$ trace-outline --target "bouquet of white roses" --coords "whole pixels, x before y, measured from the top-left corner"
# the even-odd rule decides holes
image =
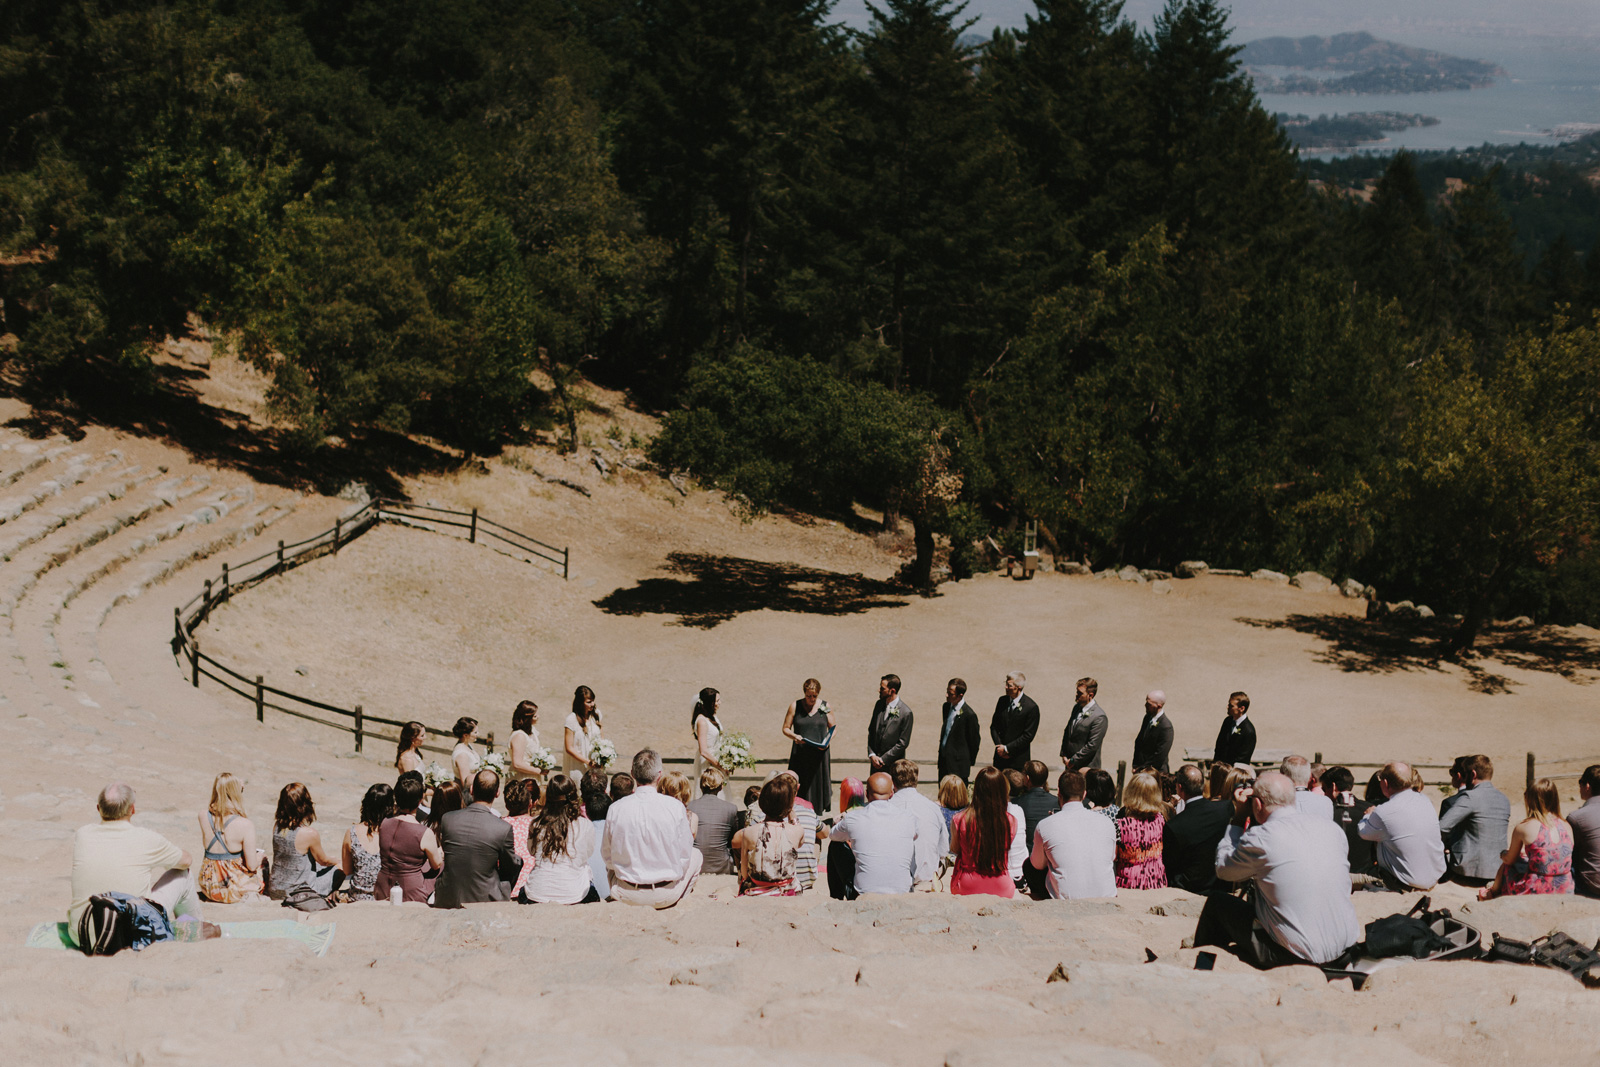
[[[530,765],[548,774],[558,766],[558,761],[548,748],[541,747],[531,751],[528,756],[528,761]]]
[[[426,785],[431,788],[436,788],[444,784],[455,781],[453,769],[446,768],[436,761],[430,761],[423,770],[423,774]]]
[[[716,761],[730,773],[745,769],[753,768],[756,764],[752,752],[752,744],[747,734],[740,732],[728,732],[720,735],[716,744],[714,754]]]
[[[508,778],[510,774],[509,759],[502,753],[490,753],[483,757],[480,764],[480,768],[494,771],[503,781]]]
[[[603,770],[607,768],[617,760],[617,752],[614,745],[608,739],[598,738],[591,744],[589,752],[589,760],[592,766],[597,767]]]

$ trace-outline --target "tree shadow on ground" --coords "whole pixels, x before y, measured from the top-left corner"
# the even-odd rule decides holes
[[[193,383],[207,376],[205,370],[160,362],[138,377],[108,363],[95,361],[71,378],[68,401],[9,382],[0,385],[0,393],[28,402],[35,408],[30,415],[11,420],[5,425],[36,437],[60,434],[81,441],[85,424],[97,424],[138,436],[154,438],[187,451],[197,461],[239,471],[261,483],[332,494],[353,480],[365,483],[376,497],[404,497],[402,477],[453,471],[472,461],[400,434],[374,430],[350,434],[341,445],[326,445],[311,452],[296,446],[287,430],[257,424],[250,416],[206,403]]]
[[[627,589],[618,589],[593,603],[608,614],[633,616],[656,614],[677,616],[677,625],[709,629],[748,611],[766,610],[829,615],[857,614],[875,608],[897,608],[908,603],[909,591],[900,586],[854,574],[843,574],[783,563],[773,563],[707,554],[676,552],[669,555],[665,569],[681,577],[648,578]]]
[[[1326,641],[1328,646],[1316,655],[1316,660],[1349,672],[1442,671],[1449,661],[1440,661],[1441,641],[1453,630],[1452,624],[1439,620],[1372,620],[1340,614],[1313,615],[1297,614],[1280,619],[1239,618],[1235,621],[1261,629],[1288,629]],[[1452,664],[1466,672],[1469,689],[1490,695],[1510,692],[1517,683],[1489,669],[1484,660],[1515,668],[1557,674],[1577,684],[1592,684],[1600,672],[1600,644],[1553,626],[1517,629],[1489,629],[1480,634],[1474,649]]]

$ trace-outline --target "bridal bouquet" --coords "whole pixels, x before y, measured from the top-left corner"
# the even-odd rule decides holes
[[[591,765],[604,770],[614,763],[617,758],[617,752],[614,745],[607,739],[601,738],[596,740],[590,745],[589,758]]]
[[[747,734],[740,732],[730,732],[719,735],[714,754],[716,760],[730,773],[745,769],[753,768],[756,764],[751,750],[752,746]]]
[[[531,751],[528,756],[529,764],[548,774],[557,768],[558,762],[548,748],[541,747]]]
[[[490,753],[482,758],[480,768],[494,771],[502,781],[507,780],[510,776],[510,767],[508,758],[502,753]]]
[[[431,789],[456,780],[453,770],[445,767],[436,761],[430,761],[423,770],[425,784]]]

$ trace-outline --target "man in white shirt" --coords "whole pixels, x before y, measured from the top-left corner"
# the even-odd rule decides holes
[[[1116,896],[1114,865],[1116,850],[1116,829],[1112,821],[1084,807],[1085,779],[1081,772],[1069,769],[1063,772],[1058,780],[1059,811],[1041,820],[1036,828],[1031,857],[1032,867],[1047,872],[1046,883],[1050,897],[1056,899],[1080,899]]]
[[[1281,773],[1288,777],[1294,785],[1296,807],[1303,813],[1334,819],[1334,808],[1332,800],[1321,792],[1313,776],[1310,761],[1299,755],[1290,755],[1283,760],[1280,767]]]
[[[1431,890],[1445,873],[1446,861],[1438,818],[1431,803],[1411,786],[1412,768],[1404,762],[1390,762],[1380,772],[1380,786],[1387,800],[1369,810],[1358,825],[1359,837],[1375,843],[1376,861],[1385,883],[1397,891]]]
[[[849,846],[853,862],[853,874],[847,877],[830,862],[830,891],[846,899],[867,893],[904,894],[912,890],[916,871],[918,830],[916,817],[894,802],[894,781],[888,773],[877,772],[867,780],[867,804],[847,812],[834,827],[830,841]]]
[[[914,888],[919,891],[934,890],[940,862],[949,850],[949,832],[939,804],[934,800],[920,793],[918,787],[920,768],[915,762],[902,758],[894,763],[892,773],[895,792],[890,802],[913,816],[916,822]]]
[[[1237,896],[1210,895],[1199,918],[1194,939],[1196,945],[1235,946],[1240,957],[1260,969],[1295,963],[1324,964],[1340,956],[1363,934],[1350,898],[1347,841],[1335,822],[1302,813],[1296,808],[1293,782],[1281,772],[1264,772],[1252,786],[1240,786],[1234,797],[1235,818],[1216,850],[1216,876],[1227,881],[1255,880],[1256,896],[1254,907]]]
[[[160,903],[170,919],[201,917],[198,895],[190,873],[192,855],[151,830],[133,825],[130,820],[135,813],[135,794],[127,784],[115,781],[102,790],[96,803],[102,822],[80,827],[74,836],[68,935],[76,943],[79,920],[93,896],[115,891]]]
[[[633,792],[613,803],[607,813],[601,849],[616,900],[631,904],[663,909],[673,907],[690,892],[701,871],[702,855],[695,847],[685,807],[681,802],[657,791],[656,784],[662,773],[662,761],[654,749],[642,749],[632,760],[632,775],[636,784]]]

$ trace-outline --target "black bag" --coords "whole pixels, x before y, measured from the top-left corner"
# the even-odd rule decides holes
[[[1532,947],[1530,943],[1504,937],[1496,932],[1492,935],[1494,940],[1485,957],[1487,961],[1523,964],[1532,963]]]
[[[304,912],[316,912],[330,910],[337,905],[333,893],[324,896],[309,886],[303,886],[286,893],[282,901],[282,906],[291,907]]]
[[[128,910],[118,902],[105,895],[95,895],[90,898],[88,905],[80,917],[77,929],[77,943],[83,953],[90,956],[110,956],[132,946],[135,936],[133,919]]]
[[[1366,926],[1366,956],[1378,958],[1405,956],[1422,959],[1438,951],[1450,949],[1453,943],[1434,932],[1430,925],[1421,918],[1397,914],[1375,920]]]

